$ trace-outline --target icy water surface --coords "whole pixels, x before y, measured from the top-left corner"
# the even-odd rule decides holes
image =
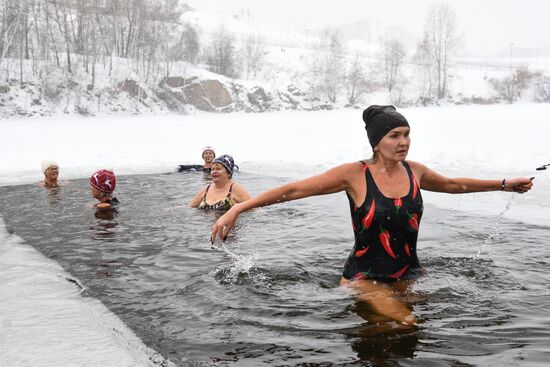
[[[475,216],[426,204],[419,242],[419,256],[428,273],[415,284],[409,299],[421,321],[418,328],[404,330],[372,313],[369,307],[338,286],[342,268],[353,241],[347,203],[344,193],[265,208],[242,215],[236,228],[224,246],[209,244],[210,230],[217,215],[187,208],[185,204],[206,181],[201,173],[119,177],[117,191],[122,204],[117,216],[99,216],[88,206],[91,201],[87,180],[74,181],[58,190],[47,190],[33,186],[0,187],[0,213],[9,229],[44,254],[57,261],[87,287],[84,296],[96,297],[131,327],[142,340],[179,366],[288,366],[375,365],[392,366],[547,365],[550,355],[549,227]],[[241,172],[235,177],[254,195],[287,179]]]

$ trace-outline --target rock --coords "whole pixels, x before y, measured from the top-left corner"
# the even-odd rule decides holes
[[[139,85],[135,80],[129,79],[127,79],[117,84],[119,85],[116,86],[121,90],[128,93],[129,95],[133,97],[137,97],[141,99],[146,99],[147,95],[145,91]]]
[[[205,80],[200,82],[203,88],[205,97],[209,99],[213,106],[217,108],[225,107],[233,103],[232,97],[226,88],[222,83],[217,80]]]
[[[44,96],[49,99],[52,100],[56,100],[60,95],[62,91],[63,87],[61,86],[57,86],[49,85],[49,84],[44,87]]]
[[[266,93],[266,91],[261,87],[254,87],[251,92],[248,93],[247,96],[249,103],[253,106],[251,107],[259,112],[263,112],[271,107],[271,103],[269,102],[273,100],[270,94]]]
[[[295,110],[299,106],[299,102],[293,98],[289,94],[279,91],[278,90],[279,98],[283,103],[289,104],[292,105],[286,108]]]
[[[223,84],[217,80],[205,80],[203,81],[197,82],[187,85],[182,89],[185,99],[185,103],[189,103],[199,110],[210,112],[216,112],[218,109],[221,112],[226,112],[234,108],[229,109],[229,107],[233,102],[231,95]]]
[[[201,83],[194,83],[184,88],[183,91],[185,98],[186,103],[188,103],[192,105],[196,108],[203,111],[210,112],[215,112],[215,108],[209,100],[205,97],[203,89]]]
[[[0,93],[4,93],[4,94],[9,92],[10,89],[8,85],[6,85],[0,84]]]
[[[305,96],[305,93],[301,92],[295,85],[292,84],[287,87],[287,90],[291,95],[296,96]]]
[[[163,84],[168,86],[172,88],[180,88],[184,86],[185,86],[186,82],[185,78],[181,77],[167,77],[163,79],[162,80],[160,84],[162,86]]]

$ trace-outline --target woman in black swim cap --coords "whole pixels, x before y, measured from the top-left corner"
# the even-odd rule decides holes
[[[416,243],[423,205],[420,189],[448,193],[465,193],[502,190],[523,193],[531,190],[532,182],[527,178],[483,180],[470,178],[449,178],[441,175],[420,163],[406,160],[410,144],[410,128],[407,120],[391,106],[371,106],[362,113],[369,141],[373,149],[373,155],[370,159],[341,165],[319,175],[271,189],[243,203],[234,206],[214,224],[212,231],[212,242],[218,237],[225,239],[235,223],[240,213],[254,208],[307,197],[345,191],[349,201],[355,240],[354,247],[345,264],[340,284],[354,290],[359,298],[370,303],[376,312],[406,325],[414,325],[416,319],[410,308],[396,297],[408,286],[407,280],[417,278],[423,272],[416,254]]]

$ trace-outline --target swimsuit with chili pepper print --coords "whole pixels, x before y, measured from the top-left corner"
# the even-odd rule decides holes
[[[401,198],[389,198],[384,196],[378,188],[365,162],[361,161],[365,174],[367,189],[367,195],[361,207],[357,208],[353,200],[348,194],[355,240],[353,248],[344,268],[343,277],[347,279],[374,279],[391,281],[391,280],[416,278],[423,272],[417,257],[416,247],[419,225],[423,210],[423,200],[417,183],[407,162],[402,162],[408,173],[410,185],[409,193]]]

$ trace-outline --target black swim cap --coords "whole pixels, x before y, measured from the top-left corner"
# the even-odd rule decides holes
[[[371,105],[363,111],[363,120],[365,123],[365,127],[371,147],[374,148],[378,143],[388,132],[397,127],[403,127],[401,126],[409,127],[409,124],[405,117],[396,111],[395,107],[390,105],[386,106]]]

